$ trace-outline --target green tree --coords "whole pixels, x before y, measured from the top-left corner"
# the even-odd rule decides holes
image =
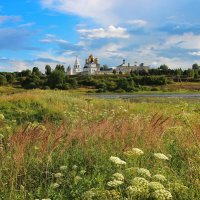
[[[58,64],[58,66],[57,64],[55,70],[59,70],[60,71],[65,72],[65,69],[63,65]]]
[[[166,71],[170,68],[165,64],[164,64],[162,65],[161,65],[159,69],[165,71]]]
[[[41,76],[41,73],[38,67],[33,67],[32,72],[32,74],[37,76]]]
[[[194,70],[192,69],[188,69],[187,72],[187,76],[191,78],[194,78]]]
[[[11,84],[14,82],[15,78],[13,74],[10,73],[6,75],[7,82]]]
[[[55,70],[49,75],[48,79],[47,83],[49,84],[47,85],[51,87],[49,88],[57,88],[61,89],[61,88],[65,81],[65,73],[61,70]]]
[[[50,65],[46,65],[45,68],[45,73],[47,76],[51,74],[51,70],[52,72]]]
[[[115,68],[113,71],[113,74],[116,74],[117,73]]]
[[[199,70],[200,68],[200,66],[196,63],[192,65],[192,69],[195,70]]]

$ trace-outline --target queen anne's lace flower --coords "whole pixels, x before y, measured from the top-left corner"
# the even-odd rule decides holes
[[[146,179],[139,177],[135,177],[132,181],[132,186],[136,187],[138,190],[145,194],[147,194],[149,190],[149,183]]]
[[[55,176],[55,178],[60,178],[64,175],[61,173],[57,173],[53,176]]]
[[[5,118],[3,114],[0,114],[0,120],[4,120]]]
[[[2,134],[0,134],[0,139],[3,139],[4,137],[4,135]]]
[[[137,168],[137,173],[142,176],[149,177],[151,177],[151,175],[150,171],[144,168],[139,168],[138,170]]]
[[[80,175],[84,175],[86,172],[86,170],[81,170],[80,173]]]
[[[114,175],[112,176],[114,180],[123,181],[124,181],[124,176],[123,175],[119,173],[114,173],[116,174],[112,174]]]
[[[167,181],[167,179],[165,178],[166,177],[161,174],[157,174],[152,177],[154,180],[155,180],[163,182]]]
[[[164,189],[159,189],[161,190],[156,190],[156,191],[152,193],[152,197],[156,200],[172,200],[172,194],[168,191]]]
[[[150,189],[155,191],[156,190],[165,189],[165,188],[161,183],[157,182],[151,182],[150,181],[149,186]]]
[[[132,152],[133,152],[137,155],[143,155],[144,153],[141,149],[137,148],[132,148]]]
[[[111,156],[110,159],[110,161],[118,165],[126,165],[126,162],[117,157]]]
[[[58,188],[59,187],[61,186],[57,183],[53,183],[52,185],[51,183],[51,187],[54,189]]]
[[[60,166],[60,170],[63,171],[65,171],[67,168],[67,166]]]
[[[162,160],[169,160],[169,158],[165,155],[161,153],[154,153],[154,156],[159,159]]]
[[[110,187],[114,187],[112,188],[117,187],[123,184],[125,182],[117,180],[114,180],[109,182],[106,184]]]

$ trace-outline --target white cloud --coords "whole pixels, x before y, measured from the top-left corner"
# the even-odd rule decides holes
[[[31,23],[22,24],[17,27],[23,28],[26,27],[30,27],[36,24],[34,23],[36,22],[29,22]]]
[[[186,49],[200,49],[200,35],[196,35],[193,33],[186,33],[182,35],[175,35],[168,37],[168,38],[165,44],[164,45],[169,47],[172,46],[176,46]]]
[[[110,26],[106,29],[102,28],[94,29],[79,29],[78,32],[80,33],[82,37],[90,39],[108,38],[122,38],[124,39],[129,38],[129,34],[128,34],[126,29],[121,27],[116,27],[112,25]]]
[[[195,51],[197,52],[189,52],[190,55],[196,56],[200,56],[200,51]]]
[[[101,21],[103,16],[104,20],[105,19],[110,11],[113,5],[113,0],[106,1],[102,0],[41,0],[41,2],[44,8],[48,8],[51,9],[64,13],[69,13],[77,15],[82,17],[86,17]]]
[[[0,16],[0,24],[4,23],[8,21],[17,22],[21,20],[21,17],[19,16],[11,16],[4,15]]]
[[[40,41],[40,42],[47,43],[51,43],[64,44],[68,44],[69,42],[65,40],[56,38],[56,36],[51,34],[46,34],[46,38],[41,40]]]
[[[161,0],[163,1],[157,0],[40,0],[43,7],[48,9],[53,10],[67,14],[72,14],[83,17],[92,19],[99,23],[106,25],[111,24],[115,24],[124,23],[124,21],[135,19],[147,19],[151,21],[153,19],[160,22],[162,18],[165,19],[174,13],[178,13],[176,12],[182,9],[181,8],[185,9],[183,2],[183,0],[178,0],[174,1],[170,0]]]
[[[147,21],[139,19],[137,20],[131,20],[127,21],[127,24],[133,25],[139,27],[144,27],[148,24]]]

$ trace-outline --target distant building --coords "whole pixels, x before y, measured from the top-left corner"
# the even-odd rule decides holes
[[[118,66],[115,67],[116,73],[130,73],[132,71],[143,70],[147,71],[149,70],[149,66],[144,66],[144,63],[142,63],[138,66],[136,65],[132,66],[134,65],[130,65],[130,63],[126,63],[125,59],[123,59],[123,63]]]
[[[74,66],[75,67],[71,68],[70,64],[67,69],[67,74],[70,75],[75,75],[81,73],[83,71],[80,64],[78,57],[76,55],[75,64],[74,62]]]
[[[83,70],[83,74],[93,75],[98,73],[99,71],[100,73],[100,65],[98,59],[99,58],[95,58],[92,54],[85,60],[85,64]]]

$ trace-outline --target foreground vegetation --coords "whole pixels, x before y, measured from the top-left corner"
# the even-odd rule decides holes
[[[41,90],[24,91],[20,90],[7,92],[1,87],[0,100],[0,199],[10,199],[14,200],[29,199],[49,199],[53,200],[76,199],[95,199],[110,200],[114,199],[133,200],[154,200],[159,199],[196,200],[200,199],[200,151],[199,147],[200,131],[200,106],[198,102],[177,100],[170,103],[165,100],[160,103],[135,103],[130,101],[93,99],[82,95],[65,91]]]

